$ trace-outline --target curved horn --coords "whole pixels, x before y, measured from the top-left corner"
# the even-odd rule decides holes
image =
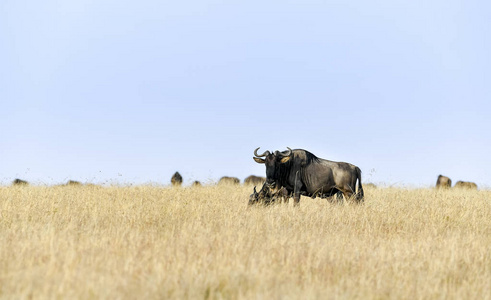
[[[276,155],[285,156],[290,156],[292,153],[292,149],[288,147],[285,147],[288,149],[288,153],[286,154],[281,153],[283,152],[276,151],[275,153]]]
[[[257,157],[264,157],[270,154],[270,153],[269,151],[265,151],[263,154],[259,155],[257,152],[258,148],[259,150],[260,148],[259,146],[256,150],[255,148],[254,155]]]

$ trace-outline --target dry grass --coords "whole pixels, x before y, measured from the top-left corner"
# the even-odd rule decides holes
[[[289,205],[247,208],[247,199],[253,188],[227,186],[195,188],[121,187],[6,187],[0,188],[0,298],[131,299],[491,299],[491,191],[366,189],[366,205],[334,205],[320,199],[302,198],[300,207]]]

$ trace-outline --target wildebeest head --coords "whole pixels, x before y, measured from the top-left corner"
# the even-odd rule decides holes
[[[446,176],[440,175],[439,175],[437,179],[436,186],[438,188],[450,188],[452,184],[452,182],[450,178]]]
[[[265,205],[269,205],[278,201],[288,202],[289,192],[284,188],[279,189],[277,192],[273,192],[270,188],[268,184],[264,183],[260,191],[258,193],[256,190],[256,186],[255,186],[252,194],[250,195],[248,205],[252,205],[260,203]]]
[[[260,201],[260,197],[258,192],[256,190],[256,186],[254,186],[253,192],[250,196],[249,199],[248,204],[251,205],[258,203]]]
[[[202,186],[201,182],[196,180],[196,182],[195,180],[192,184],[193,187],[201,187]]]
[[[183,179],[181,175],[180,176],[179,172],[175,172],[171,179],[171,184],[174,186],[181,186],[182,184]]]
[[[256,186],[254,186],[253,194],[250,195],[248,204],[251,205],[259,203],[261,203],[265,205],[269,205],[272,201],[273,197],[273,194],[271,190],[267,184],[264,184],[260,191],[258,193],[256,190]]]
[[[266,182],[271,188],[275,188],[276,180],[277,180],[282,169],[284,164],[288,162],[292,158],[293,152],[288,146],[287,148],[289,150],[281,152],[276,150],[273,154],[269,151],[265,151],[264,153],[259,155],[257,152],[259,148],[259,146],[254,152],[255,157],[252,158],[258,163],[266,165]]]

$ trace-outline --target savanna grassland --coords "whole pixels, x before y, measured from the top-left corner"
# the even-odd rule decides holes
[[[365,188],[365,205],[331,204],[322,199],[302,198],[299,208],[289,204],[248,207],[247,202],[252,186],[208,186],[197,188],[178,188],[145,186],[119,187],[78,186],[61,187],[0,187],[0,299],[44,298],[83,299],[416,299],[491,299],[491,191],[442,190],[428,189]]]

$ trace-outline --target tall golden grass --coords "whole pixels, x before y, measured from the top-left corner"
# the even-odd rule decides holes
[[[410,190],[391,188],[383,189],[365,188],[366,200],[364,205],[332,204],[322,199],[302,198],[299,208],[289,204],[248,207],[247,202],[253,187],[235,186],[212,186],[197,188],[167,188],[146,186],[128,187],[31,187],[0,187],[0,298],[14,299],[39,298],[89,299],[96,298],[123,299],[491,299],[491,191],[479,191],[419,189]]]

